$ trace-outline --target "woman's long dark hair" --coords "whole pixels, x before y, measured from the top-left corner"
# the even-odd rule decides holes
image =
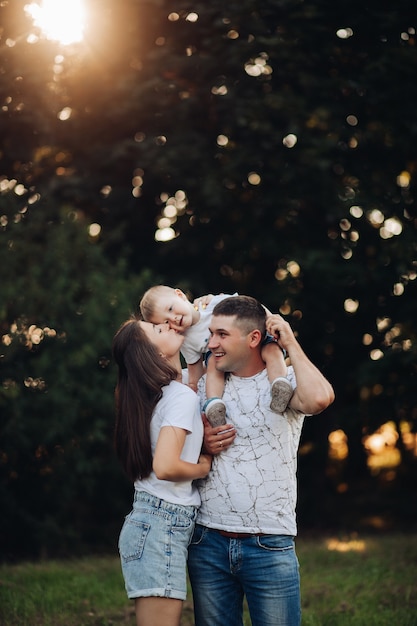
[[[155,345],[149,340],[136,318],[131,318],[121,326],[114,337],[112,346],[113,356],[118,367],[118,377],[115,392],[116,415],[115,434],[115,446],[117,455],[127,476],[133,481],[147,477],[152,469],[152,457],[150,431],[150,423],[154,409],[162,394],[162,387],[168,384],[178,376],[176,369],[163,359]]]

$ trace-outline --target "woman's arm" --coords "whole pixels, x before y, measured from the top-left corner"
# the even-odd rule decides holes
[[[198,463],[192,463],[184,461],[180,458],[185,441],[186,431],[182,428],[171,426],[165,426],[161,428],[157,442],[153,462],[153,469],[158,479],[176,482],[196,479],[205,477],[210,470],[212,457],[207,454],[201,454]]]

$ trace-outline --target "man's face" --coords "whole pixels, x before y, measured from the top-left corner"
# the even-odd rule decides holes
[[[164,323],[168,323],[169,327],[181,333],[185,332],[192,324],[192,309],[189,302],[186,298],[174,291],[170,294],[165,294],[159,297],[157,306],[155,306],[153,315],[151,321],[156,324]]]
[[[212,353],[211,358],[215,358],[216,369],[223,372],[230,372],[237,375],[246,376],[245,371],[251,358],[251,351],[250,346],[252,333],[245,335],[236,324],[236,320],[235,316],[213,316],[210,325],[210,331],[211,335],[208,346]]]

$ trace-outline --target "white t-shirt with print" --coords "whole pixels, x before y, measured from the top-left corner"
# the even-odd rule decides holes
[[[189,387],[176,381],[172,381],[169,385],[163,387],[163,394],[154,411],[151,422],[151,438],[152,454],[153,456],[161,427],[172,426],[185,429],[187,433],[181,456],[182,460],[193,463],[197,463],[200,455],[203,437],[203,428],[198,397]],[[158,479],[153,471],[146,479],[134,481],[135,490],[143,490],[157,497],[175,504],[199,506],[200,502],[199,494],[194,482],[189,480],[177,482]]]
[[[198,309],[200,316],[199,322],[189,327],[184,333],[185,339],[181,348],[181,352],[187,364],[193,364],[199,361],[200,357],[207,352],[207,346],[210,336],[209,327],[213,310],[216,304],[229,297],[229,294],[220,294],[214,296],[205,309],[199,302]]]
[[[235,532],[295,535],[297,531],[295,514],[297,490],[296,480],[297,454],[302,427],[305,415],[289,409],[281,416],[270,410],[270,385],[266,369],[252,377],[244,378],[228,375],[223,396],[227,409],[227,421],[234,424],[238,434],[229,448],[214,456],[211,470],[206,478],[198,481],[201,501],[197,522],[207,527]],[[287,376],[294,389],[296,384],[293,368],[289,366]],[[205,398],[204,384],[199,389],[202,404]]]

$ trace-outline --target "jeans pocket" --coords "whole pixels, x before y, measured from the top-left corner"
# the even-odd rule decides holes
[[[142,555],[146,539],[150,528],[150,524],[145,522],[128,517],[123,526],[119,538],[119,550],[120,556],[123,562],[128,562],[134,560],[140,559]]]
[[[196,524],[194,530],[190,543],[190,547],[192,545],[196,545],[200,544],[203,540],[206,533],[206,528],[198,524]]]
[[[267,550],[274,551],[279,551],[283,552],[290,551],[294,550],[294,540],[292,536],[280,535],[266,535],[257,537],[257,542],[260,548]]]

